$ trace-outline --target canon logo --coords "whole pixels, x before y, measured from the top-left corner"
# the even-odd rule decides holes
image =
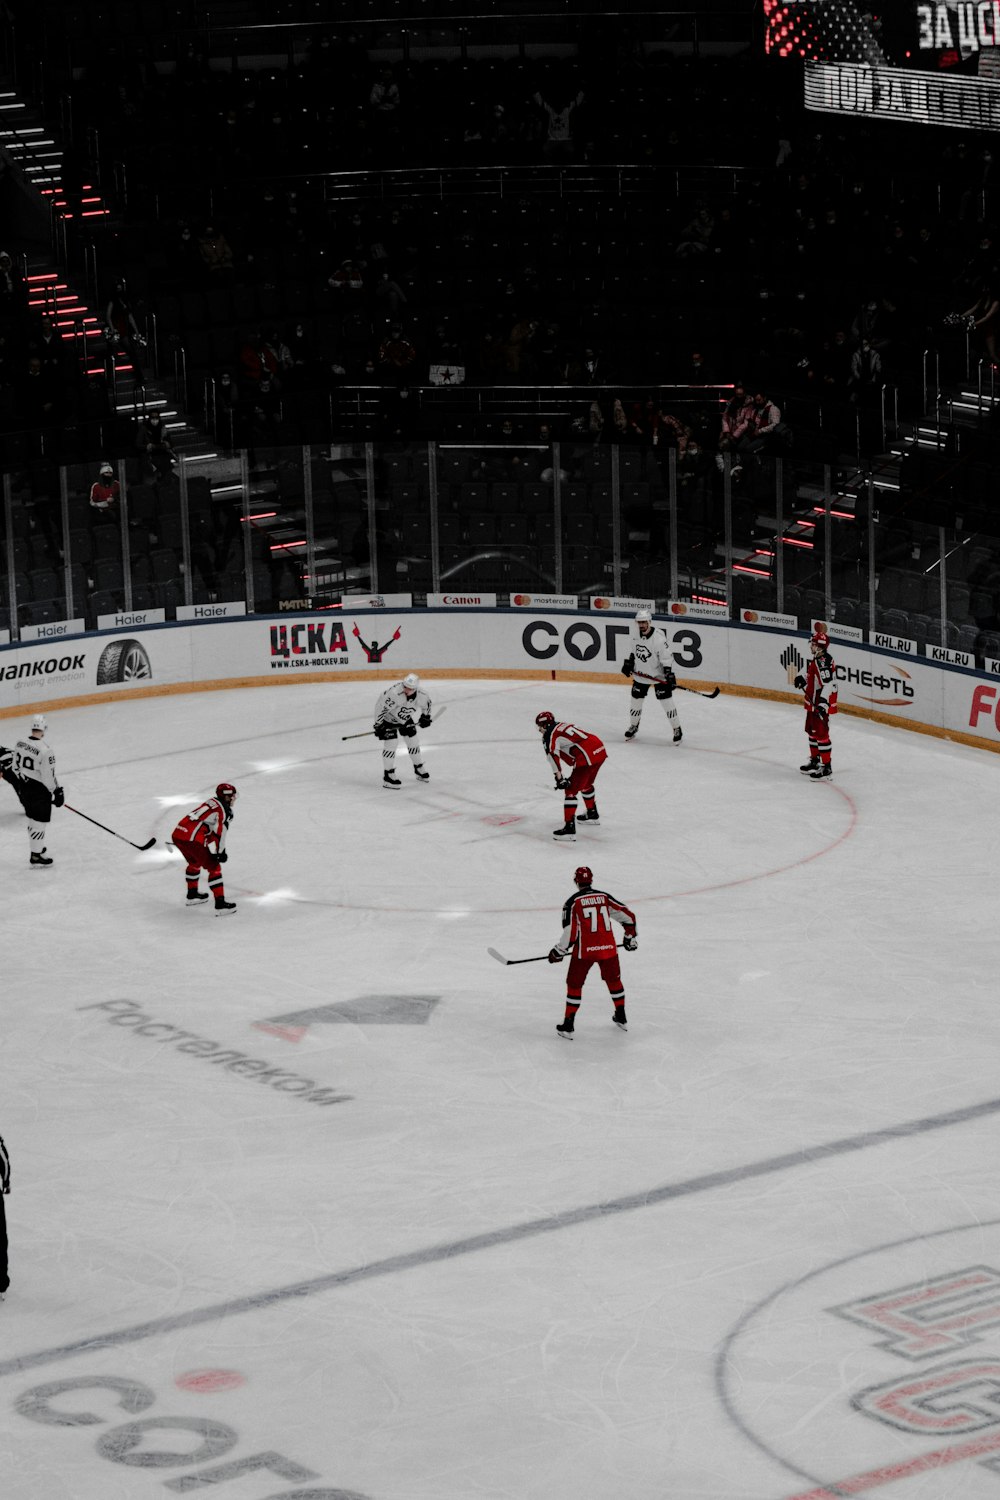
[[[443,595],[444,603],[448,605],[479,605],[482,601],[481,596],[459,596]]]

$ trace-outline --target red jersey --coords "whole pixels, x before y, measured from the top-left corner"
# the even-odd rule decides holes
[[[102,510],[110,509],[119,497],[120,487],[117,480],[113,480],[109,485],[99,478],[92,486],[90,492],[90,506]]]
[[[576,957],[605,958],[615,954],[617,945],[611,920],[620,922],[624,927],[627,937],[636,933],[636,920],[633,913],[609,893],[584,887],[565,902],[562,913],[563,931],[557,950],[565,954],[572,951]]]
[[[544,746],[556,778],[563,776],[559,761],[569,766],[600,766],[605,759],[607,753],[603,742],[595,735],[568,723],[556,723],[551,731]]]
[[[222,802],[215,798],[209,798],[181,820],[173,831],[172,838],[174,842],[192,842],[201,844],[214,853],[222,852],[225,844],[226,813]]]
[[[835,665],[829,653],[825,652],[809,661],[804,694],[806,710],[820,711],[833,716],[838,710],[838,695],[835,672]]]

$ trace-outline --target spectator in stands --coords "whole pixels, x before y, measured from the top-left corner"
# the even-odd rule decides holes
[[[61,385],[66,372],[66,360],[65,345],[58,332],[52,318],[43,317],[39,335],[29,343],[29,354],[37,355],[45,372]]]
[[[232,449],[242,446],[243,418],[243,406],[241,393],[238,384],[229,370],[222,370],[215,385],[215,399],[216,423],[220,438]]]
[[[116,514],[120,497],[120,484],[114,476],[114,468],[110,462],[106,461],[101,464],[98,477],[91,486],[89,502],[94,511],[105,515]]]
[[[701,201],[694,216],[682,229],[680,239],[675,249],[675,255],[680,259],[703,254],[708,250],[714,231],[714,218],[706,205]]]
[[[540,91],[533,96],[534,102],[545,118],[546,124],[543,152],[546,160],[570,160],[574,154],[574,115],[584,101],[583,91],[578,91],[574,96],[567,98],[565,102],[554,105],[544,98]]]
[[[732,454],[738,452],[740,443],[747,435],[752,427],[753,417],[753,406],[742,382],[738,381],[733,385],[732,394],[723,411],[716,463],[721,472],[724,468],[724,454],[728,452]]]
[[[105,326],[107,342],[110,351],[125,349],[138,375],[141,371],[141,353],[145,346],[145,341],[141,334],[130,302],[128,298],[124,281],[120,279],[115,282],[105,309]]]
[[[882,360],[878,350],[874,348],[867,339],[863,339],[851,357],[851,372],[848,382],[852,401],[864,400],[866,395],[878,389],[882,383]]]
[[[198,240],[198,249],[203,264],[211,280],[224,280],[231,276],[234,270],[234,253],[222,232],[209,222],[204,228]]]
[[[391,67],[383,66],[370,91],[368,100],[374,145],[382,147],[398,138],[401,115],[401,95]]]
[[[328,286],[334,297],[342,316],[357,309],[362,305],[364,294],[364,282],[362,266],[351,257],[343,260],[338,268],[328,279]]]
[[[761,391],[757,391],[752,397],[752,427],[736,447],[742,457],[750,457],[756,460],[774,453],[783,439],[787,437],[787,428],[782,421],[780,408]],[[736,465],[733,474],[743,465]]]
[[[391,325],[399,316],[407,304],[408,299],[403,289],[387,270],[379,272],[379,277],[374,294],[377,314],[386,326]]]
[[[11,255],[5,250],[0,252],[0,325],[13,330],[21,321],[26,309],[27,302],[25,284],[15,269]]]
[[[145,414],[139,428],[136,444],[145,455],[150,469],[156,478],[161,478],[168,474],[178,461],[167,429],[159,412],[154,411]]]
[[[189,225],[185,223],[180,226],[175,243],[172,248],[171,258],[174,273],[181,284],[188,287],[194,286],[204,274],[204,266],[199,250],[198,244]]]
[[[417,350],[413,343],[405,336],[401,325],[397,323],[391,326],[387,335],[381,342],[378,352],[378,366],[381,377],[388,380],[391,384],[401,387],[407,382],[417,357]]]
[[[961,316],[972,320],[971,327],[982,342],[988,358],[995,367],[997,363],[997,334],[1000,329],[1000,295],[996,289],[1000,282],[992,278],[979,297]]]
[[[44,368],[38,355],[31,355],[28,360],[27,369],[18,391],[19,403],[25,425],[30,428],[50,426],[61,418],[62,392],[56,380]]]

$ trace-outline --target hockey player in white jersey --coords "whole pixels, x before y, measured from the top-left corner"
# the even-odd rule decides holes
[[[47,723],[43,715],[35,715],[28,738],[19,740],[14,748],[12,769],[17,781],[18,793],[27,818],[30,847],[30,865],[37,867],[51,866],[54,860],[46,853],[46,830],[51,818],[52,806],[62,807],[65,793],[57,780],[54,755],[45,738]]]
[[[653,625],[650,610],[639,610],[635,617],[635,626],[629,640],[629,653],[621,667],[622,675],[632,678],[630,723],[624,735],[627,740],[634,739],[639,729],[644,700],[652,685],[657,699],[661,701],[672,730],[673,743],[679,743],[682,738],[682,730],[673,695],[677,685],[674,671],[672,654],[664,632]]]
[[[422,763],[422,754],[417,733],[419,728],[428,728],[431,723],[431,699],[420,686],[419,676],[410,672],[403,680],[392,685],[381,695],[376,706],[373,732],[382,743],[383,767],[383,786],[396,789],[402,786],[395,773],[396,742],[398,736],[404,739],[415,775],[421,782],[429,781],[429,775]]]

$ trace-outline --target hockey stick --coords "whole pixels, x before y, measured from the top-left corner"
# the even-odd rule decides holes
[[[145,843],[141,845],[132,842],[91,817],[68,804],[64,803],[65,809],[89,821],[105,831],[141,852],[145,852],[156,843],[155,837],[150,839]]]
[[[502,964],[506,965],[521,964],[530,962],[545,961],[548,959],[548,954],[532,957],[520,959],[512,959],[506,958],[493,948],[488,946],[487,951],[489,955]],[[616,944],[616,948],[623,948],[625,944]]]
[[[345,735],[341,737],[342,742],[347,740],[351,740],[362,737],[370,737],[374,734],[374,730]],[[432,721],[432,725],[446,712],[448,704],[442,706]]]
[[[719,696],[721,689],[717,686],[709,692],[703,692],[678,681],[675,681],[676,688],[710,700]],[[664,680],[652,680],[660,685],[666,685]]]

